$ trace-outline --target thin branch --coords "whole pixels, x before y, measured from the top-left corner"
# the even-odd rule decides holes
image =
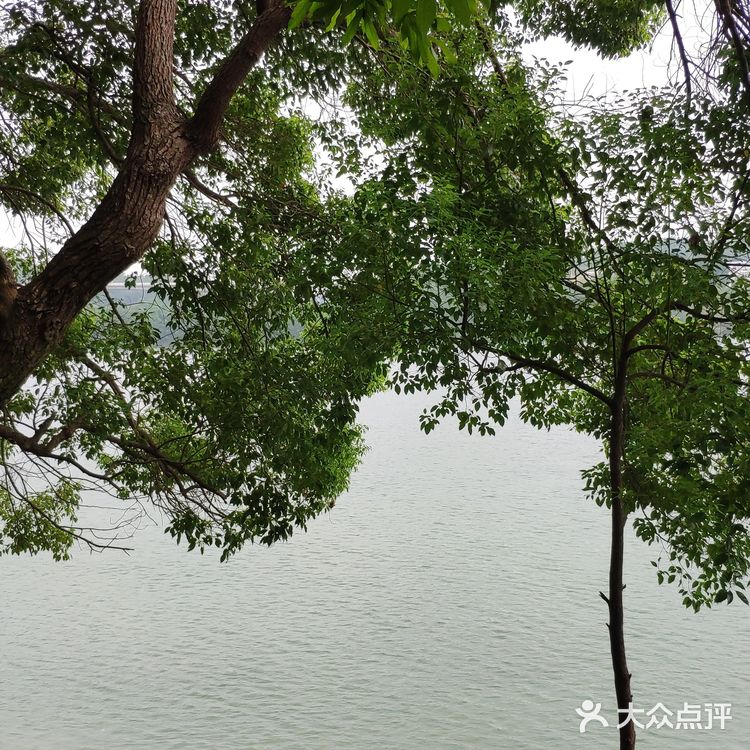
[[[507,88],[508,84],[508,79],[493,47],[490,34],[485,24],[480,21],[476,21],[475,25],[479,32],[484,49],[491,62],[494,71],[502,85]]]
[[[625,356],[629,357],[639,352],[644,351],[662,351],[668,353],[672,353],[668,346],[663,345],[653,344],[645,344],[643,345],[635,346],[625,351]]]
[[[646,371],[637,371],[629,374],[629,379],[657,379],[680,388],[685,387],[686,383],[683,382],[669,376],[662,372]]]
[[[58,530],[87,545],[92,549],[96,549],[100,550],[111,549],[127,552],[133,551],[133,548],[125,547],[119,545],[115,545],[113,540],[103,544],[92,540],[85,536],[76,532],[72,527],[64,527],[57,522],[47,513],[29,498],[25,495],[20,499],[30,506],[35,513],[46,520],[50,524]]]
[[[90,122],[97,138],[109,159],[117,166],[122,166],[124,159],[116,150],[102,129],[96,110],[96,104],[94,96],[94,87],[89,75],[87,82],[87,108]]]
[[[731,208],[723,227],[715,243],[710,256],[714,264],[719,259],[730,236],[730,231],[734,223],[735,216],[744,196],[746,186],[750,177],[750,170],[746,170],[742,180],[734,196]]]
[[[72,226],[65,215],[50,202],[42,196],[35,192],[27,188],[4,183],[0,183],[0,192],[5,191],[12,191],[32,198],[47,208],[56,215],[71,236],[75,233]]]
[[[666,0],[666,6],[682,65],[685,77],[687,99],[686,106],[686,110],[689,110],[692,98],[692,84],[688,58],[685,47],[683,38],[679,26],[675,9],[672,0]]]
[[[219,193],[202,183],[191,169],[185,169],[181,175],[186,181],[200,193],[214,201],[233,209],[239,208],[235,203],[226,196]]]
[[[725,323],[748,322],[750,319],[750,314],[739,315],[731,317],[725,317],[713,315],[691,307],[678,301],[672,303],[672,309],[679,310],[699,319],[714,323]]]
[[[525,357],[509,352],[499,352],[500,356],[505,357],[522,367],[554,374],[562,380],[588,393],[606,405],[611,408],[613,403],[611,398],[607,396],[599,389],[591,385],[552,362],[531,358]],[[485,372],[502,372],[502,368],[488,368]]]
[[[558,168],[557,172],[563,185],[569,192],[574,204],[578,209],[584,223],[592,233],[603,241],[610,255],[614,268],[618,275],[622,275],[616,259],[620,250],[594,218],[587,204],[579,187],[569,175],[562,168]]]
[[[81,463],[69,456],[56,453],[47,445],[37,443],[33,438],[23,434],[6,425],[0,424],[0,438],[8,441],[27,453],[43,458],[48,458],[63,463],[67,463],[93,479],[110,482],[110,476],[98,473],[84,467]],[[59,441],[52,446],[54,447],[65,438],[61,437]],[[77,430],[83,426],[77,426]]]
[[[724,33],[734,47],[736,60],[740,68],[742,82],[747,103],[750,105],[750,69],[746,52],[746,40],[744,40],[738,29],[733,15],[735,3],[731,0],[715,0],[715,6],[724,26]]]
[[[107,384],[118,399],[123,405],[125,416],[133,432],[141,442],[137,443],[131,443],[112,435],[105,436],[107,441],[123,449],[135,449],[153,456],[177,480],[173,472],[175,470],[179,471],[206,491],[215,495],[223,500],[227,499],[227,493],[208,484],[191,470],[182,462],[163,453],[146,430],[139,425],[131,411],[126,395],[114,376],[88,357],[84,357],[80,360],[102,380]],[[83,429],[88,429],[85,425]]]

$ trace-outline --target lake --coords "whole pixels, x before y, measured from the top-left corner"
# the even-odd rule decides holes
[[[614,701],[604,604],[597,594],[607,581],[609,515],[583,496],[579,471],[597,460],[597,447],[588,438],[560,429],[542,433],[514,419],[494,437],[468,436],[447,423],[426,437],[418,430],[418,415],[431,397],[386,394],[371,398],[361,409],[370,451],[338,506],[288,543],[269,548],[248,548],[225,564],[178,546],[153,523],[136,535],[134,554],[77,552],[69,563],[42,558],[1,558],[0,563],[0,745],[3,750],[83,750],[104,748],[338,750],[617,748],[617,731],[593,722],[582,735],[575,710],[586,698],[603,704],[602,715],[612,723]],[[630,538],[626,555],[626,630],[635,706],[649,710],[659,702],[675,712],[685,704],[732,703],[732,717],[723,730],[653,728],[639,732],[639,748],[733,750],[747,747],[750,730],[750,609],[739,603],[696,615],[682,608],[676,589],[658,585],[650,559],[659,553]]]

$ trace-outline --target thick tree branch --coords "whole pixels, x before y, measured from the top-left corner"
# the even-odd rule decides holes
[[[136,29],[133,77],[133,105],[135,122],[143,126],[174,116],[175,109],[173,82],[173,57],[174,31],[177,9],[177,0],[142,0]]]
[[[627,358],[631,342],[662,313],[666,312],[670,309],[670,305],[666,305],[662,308],[653,309],[626,332],[623,339],[623,358]]]
[[[188,134],[199,153],[204,153],[212,149],[218,142],[221,124],[231,99],[246,77],[281,31],[287,26],[292,10],[281,0],[271,0],[257,17],[249,31],[245,34],[222,64],[196,105],[195,113],[189,124]]]
[[[185,172],[196,157],[216,145],[220,126],[231,98],[260,57],[287,24],[291,10],[280,0],[276,0],[260,15],[223,64],[200,99],[193,119],[188,123],[175,106],[173,83],[173,46],[177,0],[141,0],[135,36],[133,127],[125,161],[106,195],[86,223],[63,246],[42,271],[20,290],[13,282],[2,282],[0,305],[0,349],[8,353],[0,363],[0,406],[13,396],[49,352],[60,343],[73,319],[111,280],[141,258],[158,235],[164,219],[167,198],[178,177]],[[76,89],[60,92],[91,112],[91,98],[82,101]],[[194,175],[186,177],[197,187]]]
[[[0,251],[0,326],[5,325],[11,314],[17,296],[18,288],[15,276],[11,267],[3,253]]]

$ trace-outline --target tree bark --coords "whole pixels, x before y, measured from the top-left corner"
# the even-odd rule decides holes
[[[631,678],[627,663],[624,635],[623,576],[624,554],[624,533],[626,517],[622,501],[623,473],[622,464],[624,452],[627,369],[627,352],[619,358],[615,382],[615,391],[612,407],[610,438],[611,542],[608,597],[610,646],[618,710],[627,711],[632,703]],[[631,720],[619,729],[620,750],[634,750],[636,741],[635,727]],[[618,714],[622,721],[628,714]]]
[[[218,144],[220,126],[231,98],[263,54],[287,24],[291,12],[282,0],[269,4],[227,58],[197,104],[194,117],[187,119],[180,115],[174,102],[173,77],[173,47],[177,0],[141,0],[136,28],[133,76],[133,125],[126,159],[110,188],[87,222],[62,247],[39,274],[16,291],[10,280],[1,282],[4,304],[0,305],[0,407],[6,404],[54,347],[59,344],[78,313],[106,285],[143,256],[158,235],[163,222],[167,198],[178,177],[197,156],[210,150]]]

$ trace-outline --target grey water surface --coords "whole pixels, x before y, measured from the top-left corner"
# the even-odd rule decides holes
[[[371,450],[338,506],[288,543],[269,548],[248,548],[226,564],[177,546],[154,525],[136,535],[133,555],[77,553],[67,564],[40,558],[0,558],[0,749],[5,750],[83,750],[104,748],[338,750],[617,748],[617,730],[594,723],[581,735],[575,710],[586,698],[602,704],[602,716],[614,721],[605,606],[596,593],[605,587],[608,558],[608,515],[583,497],[579,470],[597,461],[597,447],[589,439],[564,430],[539,432],[514,419],[492,439],[466,435],[448,423],[429,436],[419,433],[418,416],[430,397],[380,394],[362,406]],[[654,728],[640,732],[638,748],[737,750],[750,747],[750,610],[739,604],[695,615],[683,609],[675,589],[658,586],[649,560],[659,553],[632,539],[627,550],[626,624],[636,708],[650,709],[659,702],[675,712],[685,704],[732,703],[732,716],[724,730]]]

